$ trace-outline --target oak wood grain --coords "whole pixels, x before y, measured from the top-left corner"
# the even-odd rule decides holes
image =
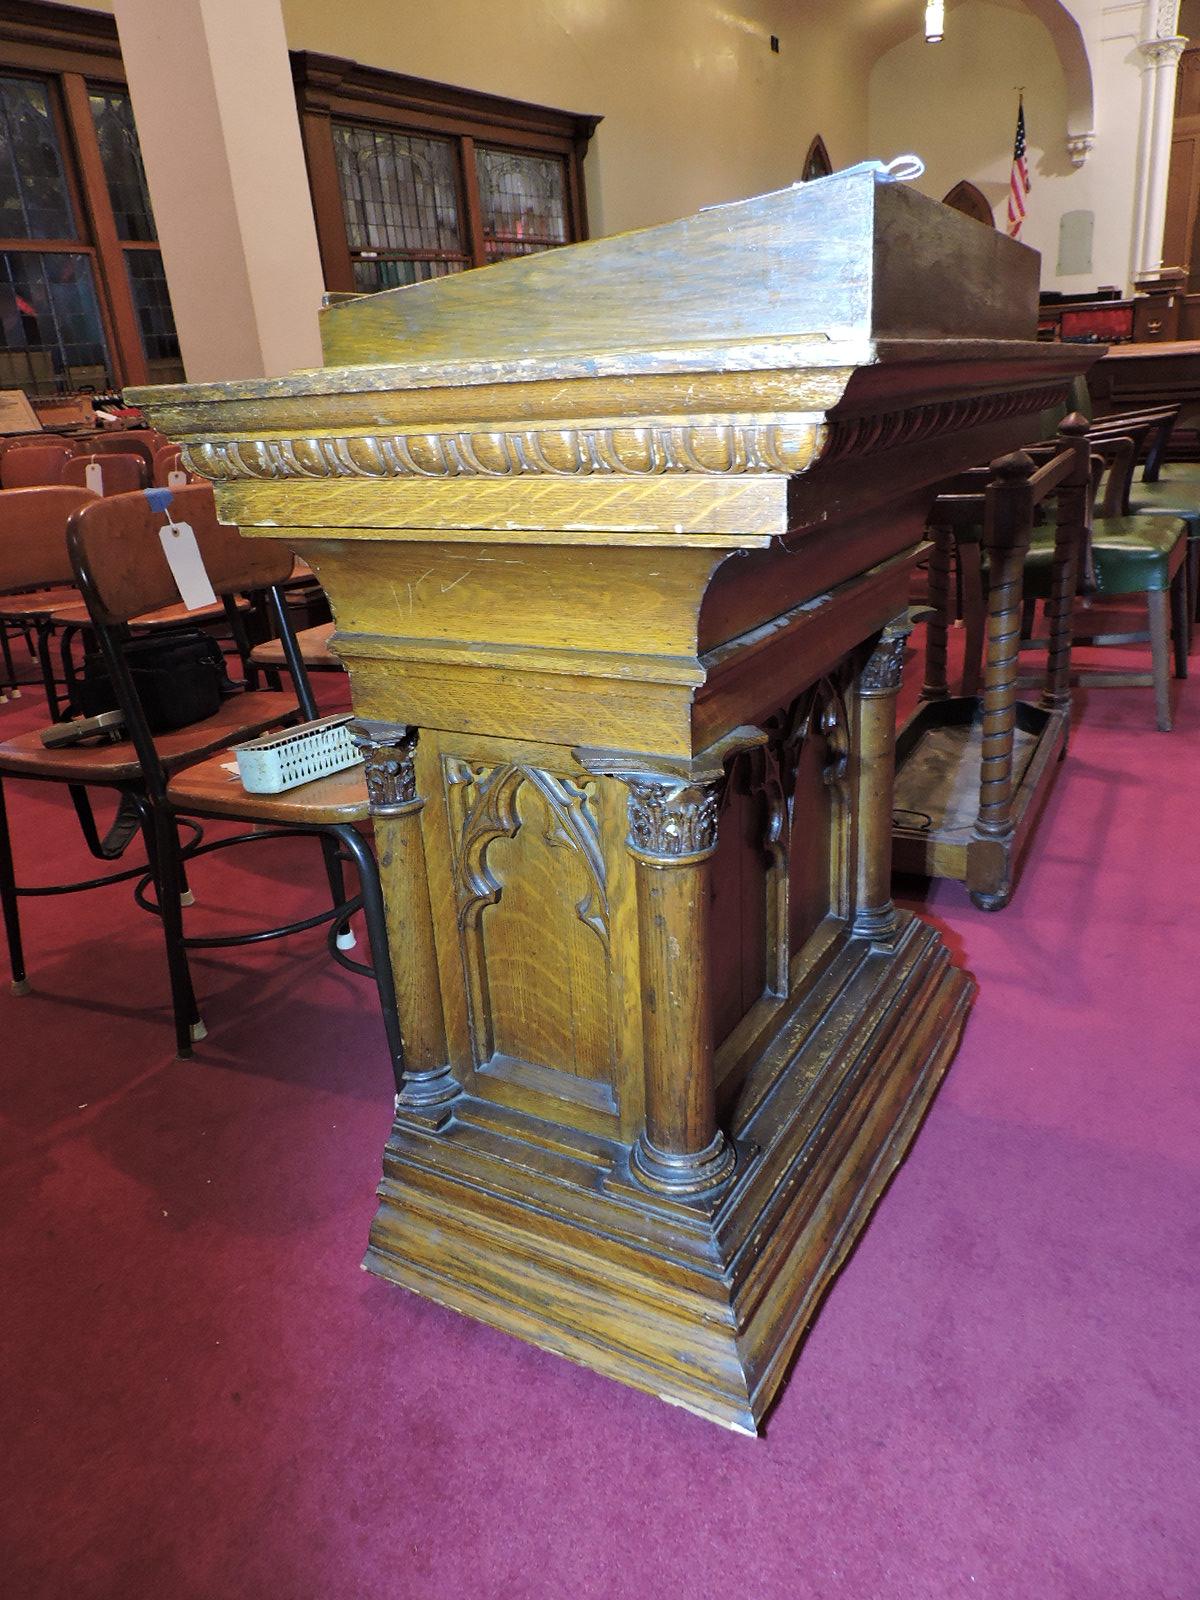
[[[394,741],[384,765],[405,798],[372,802],[384,856],[390,939],[412,1056],[398,1102],[366,1265],[394,1281],[741,1431],[756,1431],[816,1305],[910,1141],[954,1049],[973,990],[935,931],[891,905],[892,722],[908,589],[939,480],[1016,445],[1098,351],[1036,345],[1036,257],[920,196],[854,172],[654,229],[348,303],[324,313],[328,367],[291,378],[142,392],[138,397],[249,535],[309,560],[328,592],[358,716]]]

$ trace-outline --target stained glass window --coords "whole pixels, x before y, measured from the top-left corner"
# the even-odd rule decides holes
[[[22,387],[34,394],[180,379],[183,374],[130,95],[121,79],[115,24],[99,15],[81,26],[77,13],[64,6],[61,29],[47,6],[38,21],[37,68],[4,61],[0,79],[0,387]]]
[[[111,89],[91,89],[89,99],[118,234],[123,241],[154,241],[157,237],[130,98],[127,93]]]
[[[454,145],[449,141],[393,132],[338,122],[333,130],[345,222],[357,289],[367,292],[457,272],[470,264],[463,238]]]
[[[46,84],[31,79],[0,78],[0,237],[12,239],[73,239],[78,235]]]
[[[525,154],[480,145],[475,150],[487,261],[529,254],[565,243],[568,237],[564,162],[558,157]]]
[[[0,252],[0,321],[3,337],[0,353],[0,387],[21,387],[35,393],[52,393],[59,389],[107,388],[112,381],[90,257],[82,252]]]
[[[144,250],[125,250],[125,258],[140,335],[152,382],[182,381],[184,374],[164,270],[159,251]]]

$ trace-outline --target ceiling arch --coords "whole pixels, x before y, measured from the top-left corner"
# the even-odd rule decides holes
[[[1093,133],[1095,126],[1093,73],[1079,16],[1086,13],[1086,0],[988,0],[1035,16],[1048,29],[1063,71],[1067,97],[1067,131],[1070,138]],[[857,23],[867,55],[876,59],[906,39],[921,32],[923,11],[919,0],[857,0]],[[947,0],[947,31],[953,27],[953,14],[963,0]]]

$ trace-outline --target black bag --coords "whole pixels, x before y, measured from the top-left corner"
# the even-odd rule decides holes
[[[126,642],[122,648],[151,733],[164,734],[202,721],[218,712],[224,696],[238,692],[227,676],[223,654],[215,640],[194,627],[154,637],[136,638]],[[118,698],[102,654],[87,651],[78,674],[73,674],[70,686],[71,709],[75,715],[90,716],[119,708]]]

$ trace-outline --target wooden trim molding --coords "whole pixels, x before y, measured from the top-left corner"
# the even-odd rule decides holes
[[[292,70],[326,287],[332,293],[356,293],[337,172],[332,129],[334,119],[453,139],[457,144],[465,242],[471,266],[484,265],[487,260],[474,165],[474,145],[478,141],[523,152],[557,155],[565,162],[569,243],[588,237],[582,163],[592,134],[601,118],[509,99],[378,69],[351,60],[308,51],[291,52]]]
[[[758,416],[681,422],[653,421],[626,426],[582,428],[567,425],[545,430],[512,426],[473,432],[341,436],[259,440],[210,440],[183,446],[190,470],[215,480],[250,479],[511,477],[540,474],[571,477],[599,475],[654,476],[684,472],[708,474],[790,474],[808,469],[826,439],[825,427],[783,415],[773,422]]]
[[[112,15],[70,6],[41,4],[36,0],[0,0],[0,65],[50,73],[69,71],[124,84],[125,78],[115,20]]]
[[[548,139],[562,144],[590,138],[601,117],[572,113],[378,69],[351,60],[305,51],[291,52],[293,78],[301,107],[372,121],[420,125],[433,118],[443,129],[486,139],[502,136],[505,143],[535,146]]]

